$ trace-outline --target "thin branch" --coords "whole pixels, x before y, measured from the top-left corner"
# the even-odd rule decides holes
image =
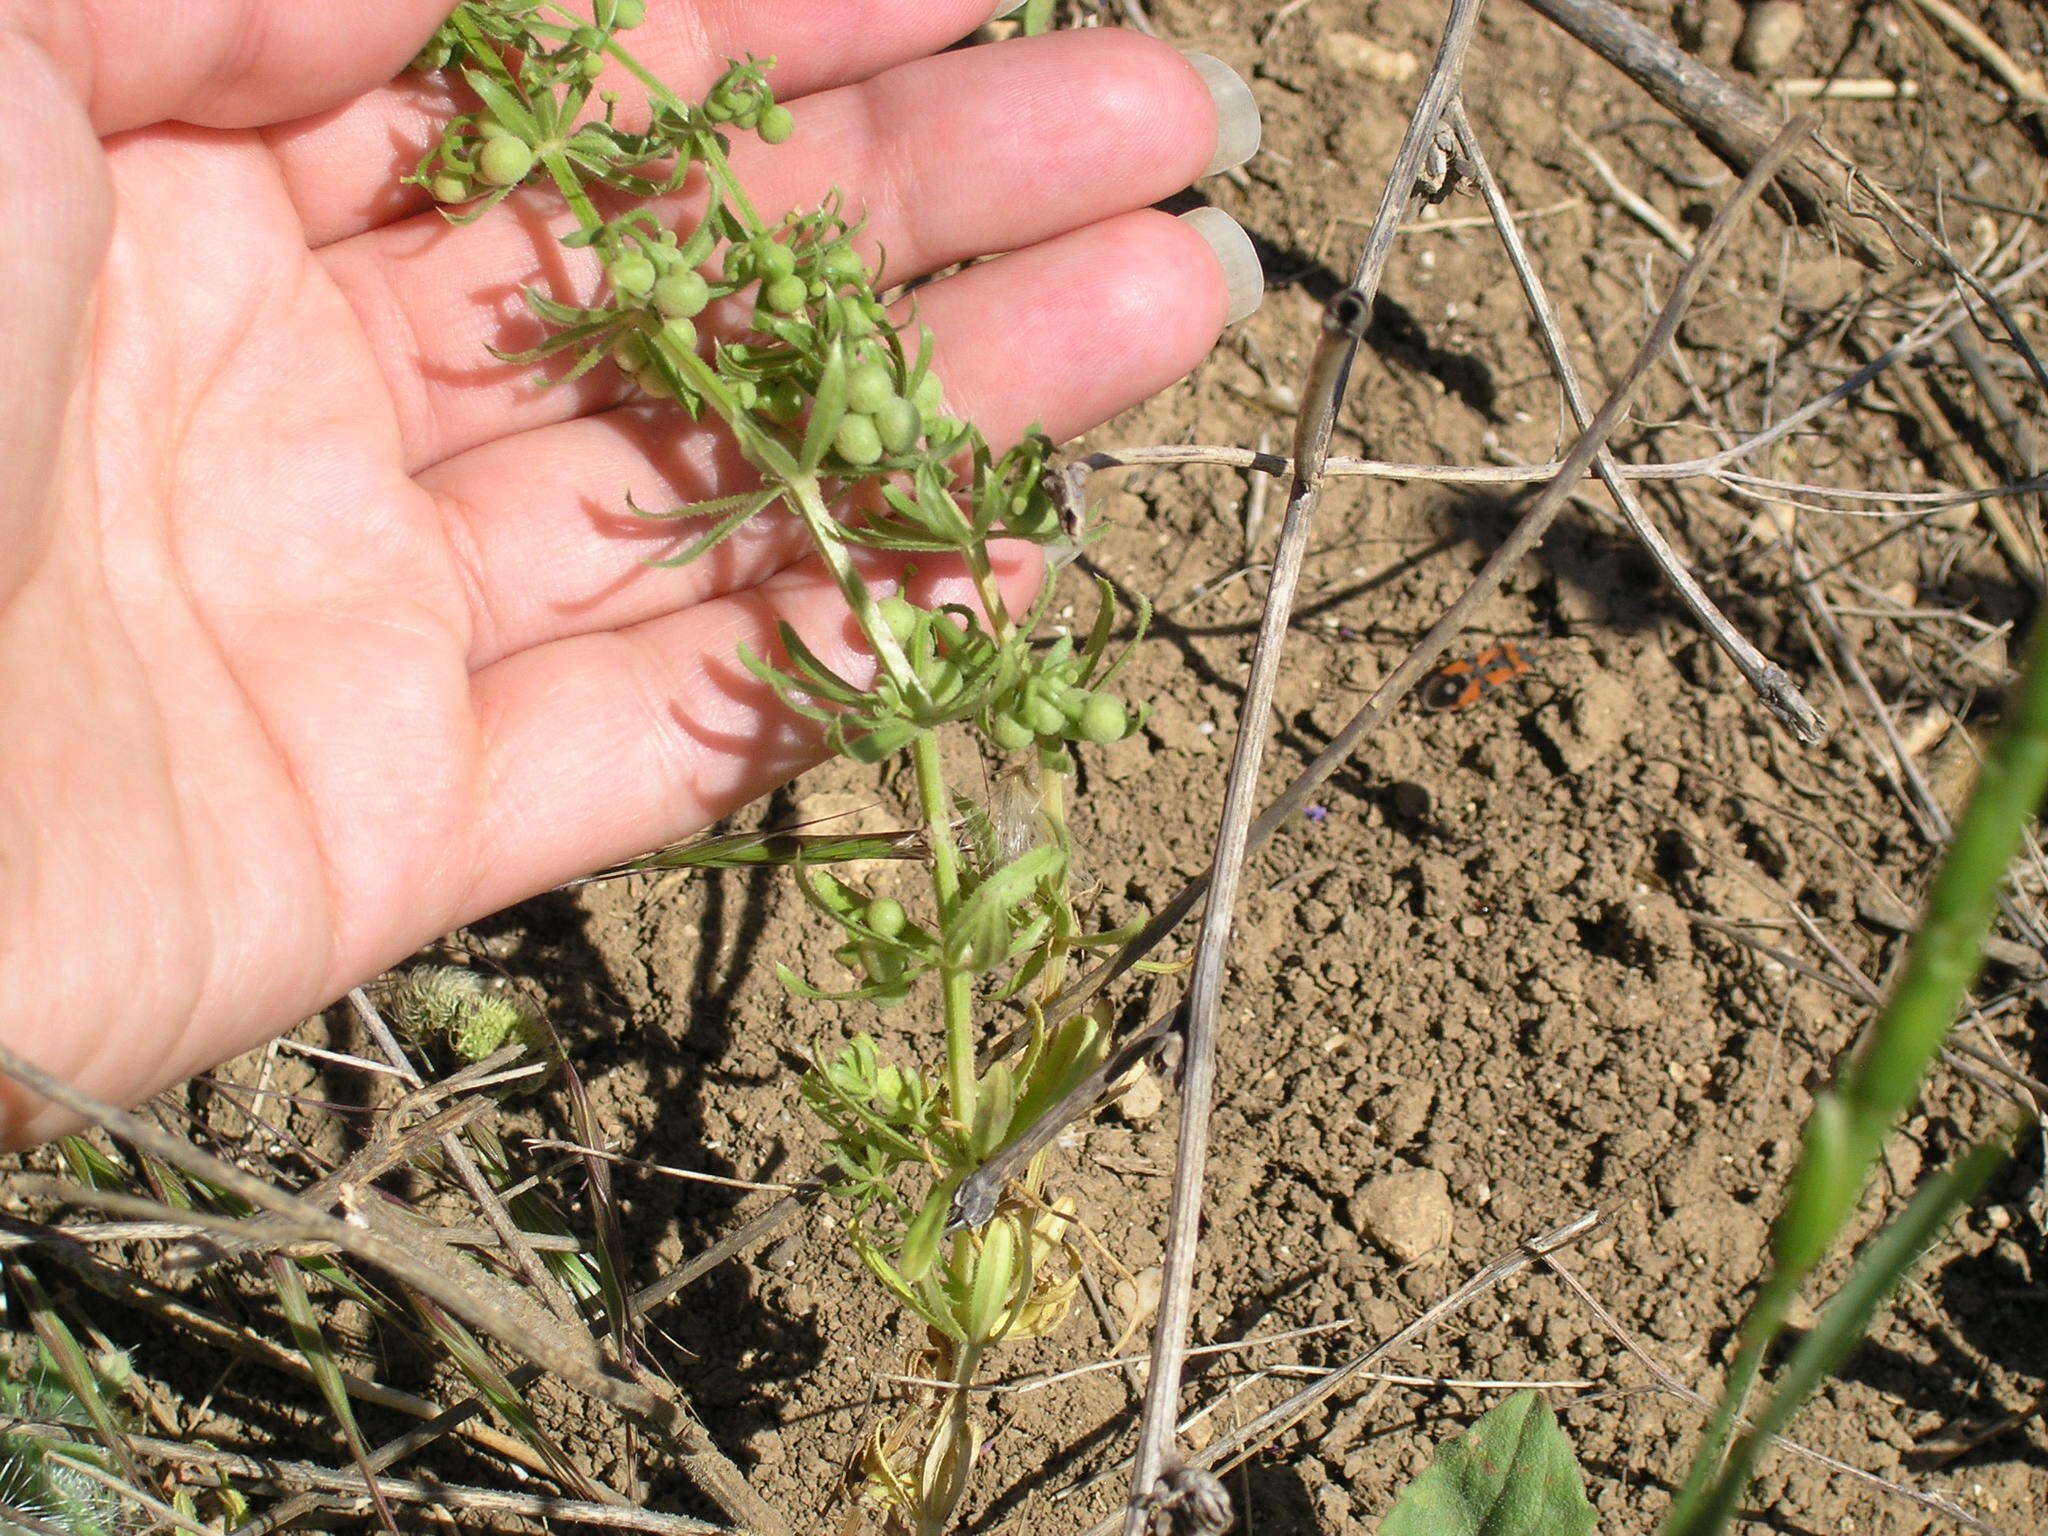
[[[1912,1502],[1983,1536],[2000,1536],[2000,1532],[1942,1496],[1923,1492],[1886,1479],[1775,1433],[1766,1437],[1774,1445],[1880,1491]],[[1715,1404],[1674,1376],[1641,1346],[1575,1274],[1561,1265],[1553,1254],[1544,1254],[1541,1262],[1584,1304],[1607,1333],[1648,1370],[1661,1389],[1709,1413]]]
[[[1452,0],[1434,63],[1407,128],[1351,282],[1326,308],[1297,423],[1293,477],[1247,683],[1212,863],[1213,878],[1187,994],[1179,1135],[1148,1381],[1125,1524],[1125,1536],[1141,1536],[1173,1460],[1178,1401],[1200,1231],[1202,1188],[1215,1086],[1216,1018],[1226,953],[1269,727],[1269,713],[1315,510],[1321,500],[1324,464],[1354,358],[1369,322],[1381,277],[1458,80],[1483,0]]]
[[[1589,1210],[1554,1228],[1527,1239],[1486,1266],[1402,1328],[1351,1361],[1297,1391],[1238,1430],[1210,1444],[1188,1460],[1191,1467],[1206,1472],[1233,1467],[1262,1448],[1350,1382],[1365,1378],[1375,1365],[1483,1295],[1551,1253],[1584,1239],[1602,1219],[1599,1211]],[[1112,1536],[1123,1516],[1120,1511],[1090,1527],[1085,1536]]]
[[[1434,665],[1477,608],[1494,594],[1510,569],[1540,541],[1624,413],[1651,367],[1665,350],[1736,219],[1749,207],[1778,163],[1813,123],[1811,115],[1793,120],[1772,147],[1772,154],[1741,184],[1702,237],[1694,260],[1681,272],[1672,293],[1620,383],[1559,469],[1461,594],[1325,748],[1265,810],[1250,829],[1250,845],[1256,847],[1295,814]],[[1182,922],[1206,889],[1209,876],[1205,871],[1181,890],[1118,951],[1072,983],[1044,1011],[1059,1017],[1079,1006],[1145,956]]]
[[[1764,656],[1724,617],[1650,518],[1622,476],[1614,453],[1603,445],[1593,463],[1633,531],[1695,619],[1721,649],[1774,716],[1804,743],[1815,744],[1825,739],[1826,725],[1783,670]],[[1451,121],[1537,324],[1538,330],[1574,418],[1583,431],[1591,417],[1580,381],[1542,283],[1485,157],[1482,144],[1459,104],[1453,104]]]

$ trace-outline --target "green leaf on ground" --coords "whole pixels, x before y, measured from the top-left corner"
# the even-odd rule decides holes
[[[1488,1412],[1466,1432],[1442,1444],[1430,1466],[1401,1493],[1379,1528],[1380,1536],[1589,1536],[1595,1525],[1595,1513],[1587,1499],[1575,1456],[1548,1405],[1533,1391],[1520,1391]]]

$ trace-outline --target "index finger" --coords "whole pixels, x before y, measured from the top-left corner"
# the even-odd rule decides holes
[[[287,121],[329,109],[389,79],[406,65],[452,8],[449,0],[266,0],[31,0],[0,0],[0,25],[30,39],[53,59],[85,104],[96,131],[102,136],[173,120],[214,128],[246,128]]]

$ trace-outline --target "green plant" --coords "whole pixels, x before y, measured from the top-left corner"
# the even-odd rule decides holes
[[[1721,1402],[1668,1524],[1672,1536],[1706,1536],[1727,1526],[1769,1435],[1782,1426],[1864,1333],[1874,1312],[1951,1215],[1983,1188],[2004,1157],[2008,1138],[2002,1135],[1972,1150],[1926,1184],[1907,1211],[1867,1247],[1864,1258],[1788,1365],[1758,1418],[1737,1438],[1735,1431],[1771,1346],[1783,1332],[1792,1304],[1852,1218],[1885,1139],[1918,1095],[1921,1080],[1949,1035],[1979,969],[2005,875],[2048,789],[2048,625],[2036,619],[2024,671],[2009,700],[2006,721],[1983,766],[1928,895],[1925,912],[1885,1006],[1830,1088],[1817,1095],[1804,1128],[1801,1153],[1772,1233],[1772,1269],[1744,1320]]]
[[[1429,1467],[1403,1491],[1380,1525],[1381,1536],[1590,1536],[1596,1520],[1571,1448],[1547,1404],[1533,1391],[1523,1390],[1506,1399],[1477,1420],[1467,1432],[1441,1443]]]
[[[113,1459],[96,1439],[98,1425],[112,1422],[103,1387],[117,1387],[128,1367],[120,1355],[106,1356],[86,1367],[86,1377],[74,1385],[73,1375],[44,1343],[27,1362],[9,1361],[0,1377],[0,1416],[37,1428],[42,1433],[0,1433],[0,1516],[15,1511],[73,1536],[112,1536],[139,1528],[135,1509],[125,1504],[112,1486]],[[37,1301],[35,1310],[42,1314],[47,1304]]]
[[[996,583],[988,542],[997,535],[1049,545],[1069,538],[1045,480],[1050,443],[1036,432],[1000,454],[971,425],[946,414],[929,331],[888,311],[839,198],[771,223],[755,210],[730,168],[729,135],[746,130],[777,144],[800,128],[769,88],[770,60],[735,61],[700,105],[678,99],[616,42],[640,7],[600,0],[589,23],[538,0],[481,0],[458,8],[418,61],[457,72],[481,105],[454,120],[411,177],[466,221],[527,183],[556,189],[579,221],[565,244],[597,254],[606,286],[594,304],[529,291],[528,304],[553,334],[510,361],[567,363],[558,380],[612,361],[646,394],[721,423],[760,477],[759,489],[648,515],[681,520],[697,534],[670,564],[694,560],[773,507],[799,518],[877,659],[868,682],[837,672],[785,626],[778,658],[744,653],[743,664],[797,713],[817,722],[831,751],[864,764],[903,757],[915,786],[917,847],[930,895],[911,903],[814,866],[796,849],[802,895],[844,935],[834,954],[852,981],[826,986],[783,969],[793,991],[882,1007],[935,998],[942,1042],[936,1069],[885,1061],[870,1035],[819,1055],[802,1092],[826,1129],[851,1244],[931,1336],[917,1370],[953,1387],[878,1431],[866,1454],[871,1492],[910,1530],[938,1531],[959,1502],[977,1442],[963,1389],[993,1344],[1050,1329],[1065,1312],[1076,1285],[1070,1209],[1043,1198],[1037,1162],[979,1231],[944,1231],[954,1187],[1100,1061],[1106,1036],[1096,1013],[1041,1017],[1074,950],[1115,941],[1086,931],[1073,906],[1063,792],[1075,743],[1113,743],[1142,722],[1108,688],[1120,664],[1107,655],[1117,615],[1106,584],[1086,638],[1033,639],[1045,606],[1013,615]],[[858,549],[952,557],[967,571],[979,603],[929,609],[870,591],[855,566]],[[945,730],[971,731],[1002,770],[1035,785],[1028,814],[1012,822],[955,793],[939,743]],[[604,218],[594,188],[645,200],[680,189],[694,170],[703,180],[705,205],[686,230],[665,229],[644,206]],[[979,1062],[978,1005],[1020,1005],[1029,1041],[1017,1059]],[[647,126],[628,130],[592,84],[609,58],[646,88]],[[724,330],[704,318],[737,310],[742,319]],[[1042,29],[1051,8],[1040,3],[1026,20]]]

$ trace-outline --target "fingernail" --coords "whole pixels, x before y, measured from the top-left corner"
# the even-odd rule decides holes
[[[1183,55],[1204,81],[1215,105],[1219,127],[1215,152],[1203,175],[1214,175],[1242,166],[1256,155],[1262,142],[1262,123],[1259,107],[1246,80],[1217,57],[1184,49]]]
[[[1265,281],[1262,264],[1249,235],[1233,217],[1214,207],[1200,207],[1180,216],[1182,221],[1199,233],[1215,254],[1225,278],[1228,301],[1226,324],[1238,323],[1258,310],[1263,302]]]

